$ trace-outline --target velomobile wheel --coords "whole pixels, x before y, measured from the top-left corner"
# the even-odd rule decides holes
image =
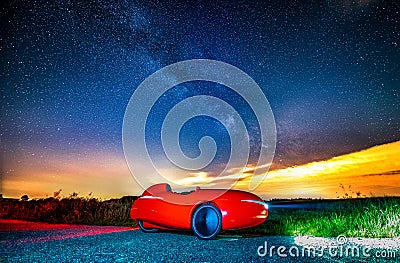
[[[195,210],[192,217],[191,222],[192,229],[194,233],[198,238],[203,239],[212,239],[220,232],[222,224],[222,218],[221,213],[218,208],[211,204],[203,204]]]
[[[137,221],[139,227],[143,232],[148,233],[153,233],[158,231],[158,229],[154,228],[146,228],[143,226],[143,222],[140,220]]]

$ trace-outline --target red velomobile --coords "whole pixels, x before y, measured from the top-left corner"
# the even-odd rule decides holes
[[[159,229],[170,230],[188,230],[192,229],[195,235],[201,239],[212,239],[222,230],[246,228],[255,226],[264,222],[268,216],[268,205],[260,198],[252,193],[236,190],[201,189],[197,186],[196,190],[188,193],[178,193],[172,192],[168,184],[163,183],[154,185],[148,188],[134,203],[130,212],[130,215],[133,220],[137,220],[138,224],[142,231],[147,232],[155,232]]]

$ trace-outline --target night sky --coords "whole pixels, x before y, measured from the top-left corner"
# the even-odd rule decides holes
[[[101,187],[90,190],[102,196],[129,194],[129,189],[111,183],[116,179],[133,182],[125,163],[122,143],[122,124],[126,107],[130,98],[140,83],[153,73],[170,64],[189,59],[210,59],[222,61],[238,67],[254,79],[261,88],[269,102],[275,118],[277,131],[276,151],[271,170],[275,170],[327,159],[400,140],[400,5],[397,1],[351,0],[327,1],[264,1],[257,3],[250,1],[117,1],[16,1],[1,2],[0,82],[1,86],[1,117],[0,122],[2,193],[19,196],[26,192],[33,196],[48,195],[59,189],[79,191],[84,195],[97,173],[99,184],[110,186],[108,191]],[[251,142],[250,161],[252,165],[259,152],[258,129],[251,111],[237,95],[222,85],[203,82],[194,82],[176,86],[159,99],[151,113],[146,127],[149,152],[155,160],[163,156],[160,144],[160,128],[167,112],[179,101],[195,95],[209,95],[221,98],[237,109],[249,127]],[[218,147],[217,157],[207,173],[226,162],[230,149],[226,129],[212,118],[200,117],[187,123],[183,128],[181,137],[182,149],[189,157],[198,155],[197,141],[204,135],[213,135]]]

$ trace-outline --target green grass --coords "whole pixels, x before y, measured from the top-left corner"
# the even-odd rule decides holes
[[[282,235],[297,236],[301,235],[325,237],[335,237],[340,235],[344,235],[348,237],[364,237],[385,238],[400,237],[400,198],[396,197],[383,197],[379,198],[370,198],[338,200],[317,200],[298,202],[294,201],[290,202],[271,202],[270,214],[268,220],[263,224],[254,228],[235,231],[237,234],[248,235]]]

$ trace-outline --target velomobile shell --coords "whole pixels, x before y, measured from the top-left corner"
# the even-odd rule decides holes
[[[130,215],[132,219],[144,221],[147,227],[182,229],[191,229],[191,218],[193,213],[198,206],[205,203],[210,203],[217,207],[220,211],[222,216],[222,230],[250,227],[255,226],[264,222],[269,214],[266,206],[262,199],[255,195],[247,192],[235,190],[199,189],[188,194],[181,194],[172,192],[168,184],[157,184],[147,189],[133,204]]]

